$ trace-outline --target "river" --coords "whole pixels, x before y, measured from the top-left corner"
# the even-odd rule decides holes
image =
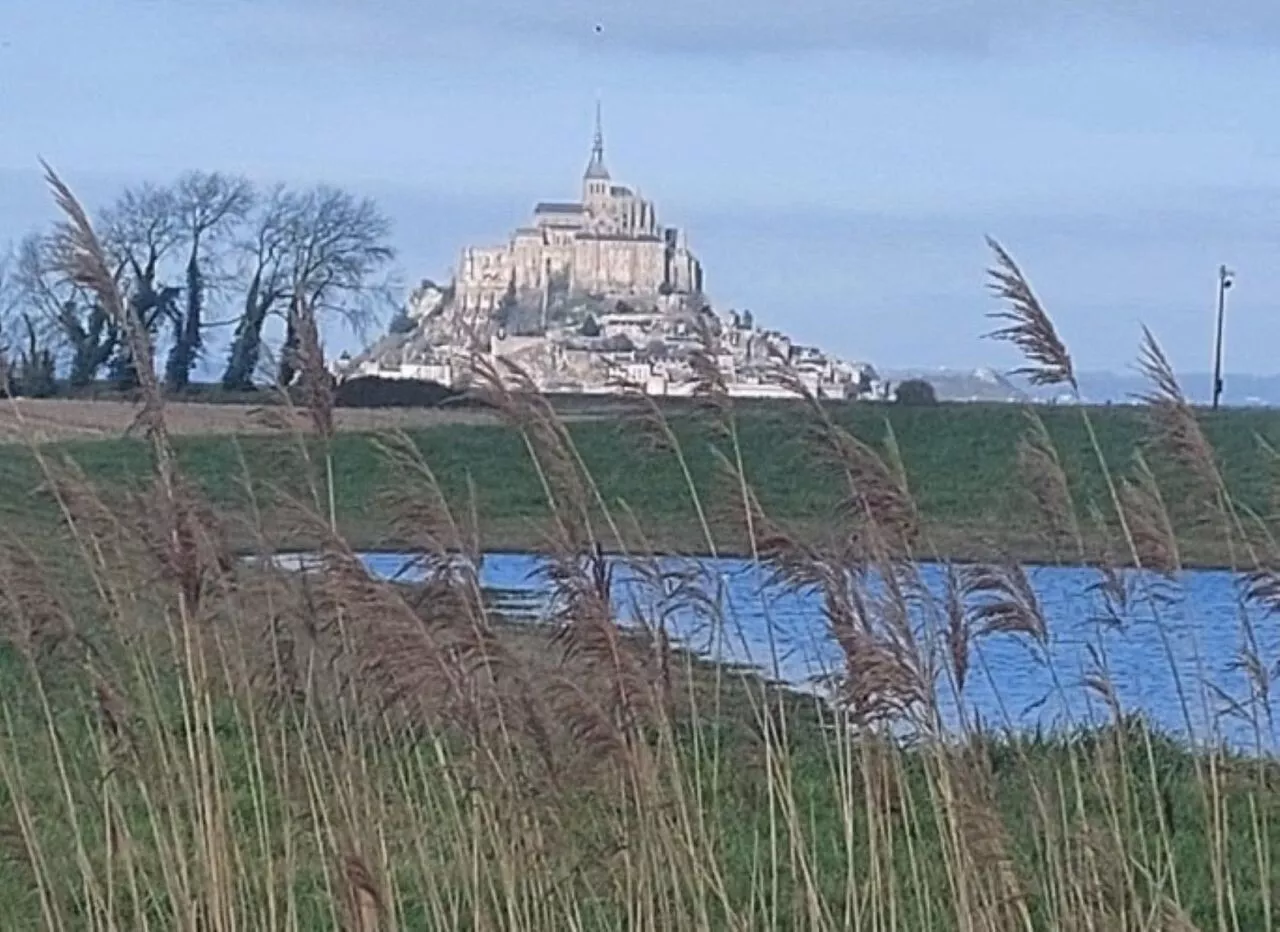
[[[1276,731],[1269,722],[1275,701],[1257,699],[1242,661],[1247,619],[1267,675],[1275,674],[1280,652],[1280,621],[1245,603],[1239,578],[1225,571],[1188,571],[1174,584],[1137,572],[1127,576],[1127,607],[1118,613],[1099,588],[1101,573],[1091,568],[1038,567],[1025,570],[1049,628],[1043,649],[1021,636],[995,635],[981,639],[972,650],[968,680],[959,698],[951,685],[942,686],[946,716],[954,720],[960,710],[991,728],[1069,730],[1105,720],[1110,715],[1096,688],[1088,686],[1090,676],[1104,670],[1121,710],[1143,714],[1162,731],[1254,750],[1275,748]],[[820,597],[771,585],[765,569],[741,559],[665,558],[657,562],[664,579],[658,586],[620,561],[613,561],[613,597],[620,622],[663,617],[669,634],[685,646],[711,659],[754,666],[764,674],[803,689],[818,689],[821,676],[840,669],[841,653],[828,634]],[[550,606],[549,590],[537,555],[499,552],[484,556],[480,581],[507,615],[532,619],[544,618]],[[372,576],[413,579],[411,559],[402,554],[370,553],[362,557]],[[920,572],[927,589],[941,601],[947,569],[927,563]],[[927,630],[926,609],[916,621]]]

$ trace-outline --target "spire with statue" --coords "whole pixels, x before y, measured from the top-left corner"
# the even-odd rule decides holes
[[[584,180],[598,180],[607,182],[611,179],[604,161],[604,141],[602,111],[601,102],[597,99],[595,133],[590,161],[584,174]]]

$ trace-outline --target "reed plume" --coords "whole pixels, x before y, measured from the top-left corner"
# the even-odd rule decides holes
[[[729,421],[733,408],[728,386],[728,379],[719,362],[721,347],[718,321],[706,314],[699,314],[693,325],[693,334],[697,343],[688,356],[687,361],[694,378],[693,394],[701,411],[708,415],[710,423],[726,437],[733,433]]]
[[[1026,635],[1043,645],[1047,642],[1048,632],[1044,614],[1037,595],[1023,567],[1015,562],[1008,561],[999,565],[969,567],[961,572],[961,591],[969,606],[971,624],[977,637],[998,634],[1015,634]]]
[[[389,531],[396,545],[419,553],[418,562],[430,574],[434,568],[456,565],[460,559],[473,573],[478,571],[483,559],[478,522],[473,499],[457,509],[450,503],[434,471],[412,438],[402,431],[396,431],[374,442],[391,473],[391,480],[379,494],[378,502],[381,511],[389,516]]]
[[[965,608],[963,588],[959,574],[954,566],[947,564],[943,607],[946,626],[945,630],[947,650],[957,693],[962,695],[966,685],[970,663],[971,632],[968,615]]]
[[[383,912],[382,897],[379,892],[372,873],[365,860],[355,853],[349,852],[341,858],[341,874],[347,907],[349,932],[377,932],[380,926],[379,919]]]
[[[335,398],[333,380],[325,364],[316,311],[300,288],[295,292],[290,311],[297,342],[293,352],[298,374],[303,408],[310,414],[315,435],[330,443],[334,433],[334,414]]]
[[[29,662],[40,663],[57,653],[62,647],[78,638],[74,615],[55,586],[51,585],[51,573],[31,548],[10,533],[0,532],[0,626],[4,641],[14,646]]]
[[[1078,395],[1079,390],[1071,357],[1029,281],[1012,257],[995,239],[987,236],[987,245],[995,255],[995,265],[988,270],[989,290],[1005,305],[1003,309],[990,313],[988,317],[1005,324],[988,334],[988,338],[1013,343],[1026,358],[1029,364],[1012,371],[1017,375],[1024,376],[1034,385],[1044,386],[1066,384]]]
[[[472,361],[476,377],[475,394],[492,406],[509,425],[520,433],[545,493],[551,521],[549,545],[555,553],[571,561],[590,551],[597,542],[592,523],[592,486],[564,423],[556,414],[547,398],[539,392],[530,374],[516,363],[505,359],[495,361],[477,355]]]
[[[1182,567],[1177,534],[1173,527],[1157,481],[1144,459],[1139,457],[1136,476],[1123,480],[1120,489],[1120,502],[1125,525],[1133,546],[1134,554],[1141,568],[1153,571],[1171,579]]]
[[[774,370],[773,379],[803,400],[810,415],[808,448],[816,452],[817,468],[837,470],[843,477],[846,492],[837,509],[837,515],[852,528],[851,540],[859,541],[865,559],[905,556],[920,534],[920,519],[890,424],[885,422],[886,439],[884,455],[836,422],[818,398],[789,365],[780,365]]]
[[[1183,393],[1170,362],[1152,333],[1144,326],[1138,367],[1150,387],[1141,399],[1150,418],[1151,430],[1148,445],[1194,480],[1201,510],[1217,499],[1221,486],[1220,474],[1216,456],[1192,408]]]
[[[64,219],[56,227],[52,242],[55,265],[67,279],[90,292],[124,335],[129,356],[138,374],[143,403],[138,419],[150,437],[167,447],[163,414],[163,400],[155,370],[151,338],[133,306],[123,298],[101,243],[83,206],[53,168],[41,160],[46,182]]]
[[[1073,548],[1077,557],[1083,555],[1084,546],[1069,481],[1055,445],[1042,418],[1034,411],[1028,410],[1026,414],[1028,425],[1026,432],[1019,440],[1017,450],[1017,464],[1024,483],[1042,521],[1044,529],[1055,552],[1068,547]]]

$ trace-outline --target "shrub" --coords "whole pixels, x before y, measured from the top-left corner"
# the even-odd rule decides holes
[[[56,360],[52,350],[42,345],[33,324],[27,319],[27,339],[25,349],[20,353],[15,353],[0,345],[0,396],[22,396],[36,398],[51,397],[57,393],[56,370]]]
[[[894,396],[895,401],[900,404],[911,406],[924,406],[938,404],[935,390],[931,383],[921,379],[910,379],[900,383]]]
[[[340,382],[336,388],[335,403],[340,407],[436,407],[446,403],[460,403],[464,397],[462,393],[434,381],[411,379],[387,379],[374,376],[361,376]]]
[[[50,351],[42,349],[37,351],[34,356],[24,356],[20,361],[18,369],[12,382],[15,393],[33,398],[45,398],[54,396],[57,392],[54,357]]]
[[[388,325],[388,332],[392,335],[400,335],[413,332],[417,326],[416,322],[410,317],[406,310],[401,309],[392,317]]]

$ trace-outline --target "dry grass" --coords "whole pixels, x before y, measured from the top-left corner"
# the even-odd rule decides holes
[[[136,422],[140,406],[129,402],[105,400],[23,399],[14,404],[0,404],[0,443],[24,442],[31,437],[43,442],[73,439],[109,438],[123,436]],[[213,435],[278,433],[292,422],[294,428],[300,427],[307,416],[306,411],[289,413],[279,406],[259,407],[237,404],[213,404],[189,402],[168,402],[164,408],[170,431],[174,436],[209,434]],[[334,413],[337,430],[372,432],[451,425],[498,424],[501,418],[495,413],[473,409],[363,409],[337,408]]]
[[[449,501],[424,456],[402,435],[385,438],[398,534],[419,559],[424,582],[410,587],[374,579],[335,529],[332,398],[317,386],[295,424],[305,481],[283,519],[319,543],[316,573],[236,562],[219,519],[175,466],[169,406],[145,376],[141,424],[152,456],[152,485],[143,499],[111,503],[72,465],[46,457],[37,429],[24,433],[60,514],[65,549],[53,563],[12,535],[0,535],[0,916],[13,928],[378,930],[813,929],[1009,932],[1032,930],[1273,930],[1280,773],[1262,704],[1234,709],[1258,730],[1254,759],[1225,753],[1212,734],[1182,746],[1152,733],[1119,701],[1102,651],[1085,679],[1111,714],[1106,727],[1055,738],[995,737],[968,719],[947,720],[944,699],[984,672],[976,648],[989,639],[1013,640],[1046,665],[1054,631],[1023,568],[1010,561],[949,570],[944,594],[926,586],[921,560],[931,554],[892,435],[882,449],[855,440],[811,404],[815,454],[838,468],[843,500],[825,542],[802,542],[769,515],[750,487],[732,403],[708,371],[704,415],[715,420],[720,468],[714,511],[691,477],[688,490],[713,553],[715,526],[731,521],[781,590],[814,594],[841,659],[827,702],[796,696],[743,672],[697,662],[667,639],[671,611],[698,612],[719,642],[742,635],[710,569],[670,573],[643,547],[622,557],[654,600],[630,632],[616,624],[614,568],[599,553],[605,534],[619,540],[630,516],[608,504],[547,400],[491,385],[503,418],[520,433],[551,508],[543,542],[543,582],[555,608],[549,628],[513,629],[489,603],[480,584],[479,528],[470,502]],[[1107,542],[1176,587],[1180,555],[1158,480],[1142,463],[1103,466],[1121,534]],[[1071,361],[1043,307],[1005,251],[997,250],[1000,294],[1012,304],[998,337],[1017,343],[1045,382],[1071,381]],[[1162,365],[1153,444],[1166,443],[1209,488],[1204,504],[1229,539],[1243,525]],[[145,362],[151,353],[106,276],[98,242],[70,192],[50,173],[63,212],[65,273],[102,293]],[[1050,535],[1067,547],[1080,531],[1062,515],[1073,497],[1049,437],[1032,422],[1021,460]],[[1121,625],[1132,591],[1159,610],[1162,601],[1112,563],[1097,572]],[[1273,601],[1274,548],[1238,568],[1246,599]],[[1263,699],[1274,664],[1243,623],[1239,659]],[[322,364],[304,288],[294,306],[304,379]],[[680,460],[678,436],[651,410],[651,433]],[[257,514],[256,543],[270,557],[268,528]],[[1188,706],[1207,684],[1185,683]]]

